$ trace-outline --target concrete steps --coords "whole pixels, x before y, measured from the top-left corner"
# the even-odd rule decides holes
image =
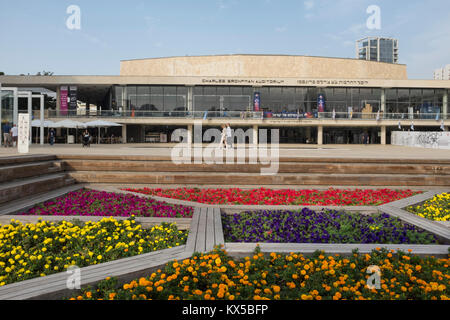
[[[56,156],[38,155],[31,156],[11,157],[0,158],[0,204],[5,204],[12,201],[34,196],[38,194],[75,184],[75,180],[64,172],[60,162],[56,158]]]
[[[189,164],[175,164],[169,157],[151,156],[122,156],[76,155],[68,156],[58,156],[63,168],[78,182],[87,183],[178,185],[208,185],[215,184],[239,186],[243,185],[260,186],[264,185],[313,186],[328,186],[332,185],[351,186],[450,186],[450,160],[410,159],[388,159],[336,158],[280,158],[278,164],[278,173],[274,175],[261,175],[261,168],[267,168],[271,165],[249,164],[248,160],[243,164],[207,164],[197,164],[193,161]]]
[[[258,173],[210,173],[188,172],[184,173],[162,172],[146,172],[76,171],[68,174],[79,183],[100,183],[123,184],[143,184],[182,185],[186,184],[207,185],[220,183],[222,185],[250,185],[254,186],[273,185],[308,185],[327,186],[331,185],[350,186],[449,186],[450,180],[448,176],[433,175],[375,174],[334,174],[300,173],[290,174],[282,173],[270,176],[263,176]]]
[[[0,204],[1,204],[18,199],[24,198],[28,196],[52,190],[76,183],[74,179],[68,178],[66,173],[59,173],[57,174],[53,174],[17,180],[12,182],[6,183],[0,185]]]
[[[232,172],[246,173],[261,173],[261,168],[269,166],[258,164],[254,165],[244,164],[200,164],[178,165],[169,161],[142,161],[80,160],[63,160],[63,168],[68,171],[101,171],[124,172],[213,172],[234,173]],[[403,164],[379,163],[336,163],[326,162],[322,163],[310,162],[283,162],[279,164],[279,173],[292,173],[353,174],[397,174],[408,175],[412,174],[417,175],[450,175],[450,164],[411,164],[407,163]]]
[[[44,162],[38,162],[19,164],[4,166],[0,167],[0,183],[2,183],[17,179],[27,178],[41,175],[57,173],[62,171],[61,164],[55,165],[55,161],[46,161]]]

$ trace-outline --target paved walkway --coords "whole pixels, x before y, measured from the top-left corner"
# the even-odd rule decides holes
[[[431,149],[386,145],[387,146],[375,145],[327,145],[320,147],[313,145],[280,145],[280,157],[327,158],[362,158],[375,159],[379,158],[388,159],[450,159],[450,150]],[[30,150],[30,154],[49,154],[72,155],[86,154],[95,155],[127,155],[170,156],[173,144],[128,144],[124,145],[92,145],[91,148],[82,148],[81,145],[56,145],[52,147],[48,145],[43,146],[35,145],[31,146]],[[0,148],[0,157],[18,155],[17,149],[10,149]]]

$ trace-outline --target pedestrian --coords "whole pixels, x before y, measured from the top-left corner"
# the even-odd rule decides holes
[[[221,135],[221,139],[219,147],[220,150],[223,150],[225,145],[225,148],[227,148],[227,138],[226,140],[227,134],[227,130],[225,125],[223,123],[221,126],[222,130]]]
[[[90,147],[91,137],[89,131],[88,132],[87,128],[83,134],[83,147]]]
[[[363,137],[363,143],[364,145],[368,145],[369,141],[369,137],[367,132],[364,132]]]
[[[55,138],[56,134],[54,128],[50,128],[49,131],[49,142],[51,146],[53,146],[55,142]]]
[[[230,124],[227,124],[226,127],[226,133],[227,149],[232,149],[233,147],[232,130]]]
[[[16,147],[17,146],[18,136],[18,129],[16,124],[14,124],[10,131],[10,134],[12,138],[13,143],[13,147]]]
[[[5,123],[5,124],[2,129],[3,135],[4,147],[7,148],[10,144],[10,132],[11,128],[9,124],[10,123]]]

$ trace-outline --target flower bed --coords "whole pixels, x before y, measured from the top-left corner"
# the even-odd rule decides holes
[[[58,223],[40,222],[36,224],[25,224],[14,220],[8,225],[0,225],[0,286],[16,282],[64,271],[70,266],[75,265],[79,267],[87,266],[173,247],[185,244],[188,232],[184,231],[178,231],[174,224],[164,224],[147,230],[143,228],[132,219],[118,221],[113,218],[105,218],[96,223],[90,222],[83,224],[76,224],[64,221]]]
[[[141,217],[187,218],[191,218],[193,214],[193,208],[186,206],[169,204],[151,199],[128,194],[120,194],[85,189],[69,193],[52,201],[48,201],[29,210],[21,215],[50,216],[106,216],[129,217],[133,215]]]
[[[401,253],[395,255],[385,250],[375,250],[370,254],[360,255],[356,253],[350,257],[329,256],[319,253],[310,258],[298,254],[282,255],[274,253],[267,257],[257,251],[254,256],[236,261],[221,251],[216,251],[210,254],[197,255],[190,259],[168,263],[164,268],[144,278],[127,283],[118,289],[117,281],[109,278],[101,283],[94,289],[90,288],[85,290],[78,296],[73,297],[72,300],[90,300],[94,299],[113,300],[141,300],[150,299],[163,300],[167,299],[184,300],[259,300],[263,299],[290,300],[302,299],[307,300],[380,300],[403,299],[425,300],[448,299],[450,294],[448,287],[450,278],[448,271],[449,259],[423,258]],[[370,266],[378,266],[381,274],[379,288],[370,288],[367,284],[367,271]]]
[[[258,243],[262,242],[273,243],[356,243],[407,244],[411,243],[420,244],[438,243],[436,236],[415,226],[404,223],[397,218],[384,214],[369,216],[348,213],[341,211],[330,210],[318,212],[305,208],[300,211],[271,211],[247,212],[239,214],[229,215],[224,214],[222,218],[225,240],[227,242],[243,242]]]
[[[407,207],[407,211],[408,211],[426,219],[437,221],[450,221],[450,193],[443,193],[436,196],[420,205]]]
[[[244,190],[236,188],[228,189],[201,189],[197,188],[155,189],[145,188],[143,189],[126,189],[126,190],[143,194],[207,204],[260,205],[317,205],[350,206],[379,205],[409,197],[421,193],[408,190],[392,190],[388,189],[372,190],[363,190],[359,189],[351,190],[331,189],[323,191],[315,190],[289,190],[291,189],[277,190],[267,189],[263,188],[250,190]]]

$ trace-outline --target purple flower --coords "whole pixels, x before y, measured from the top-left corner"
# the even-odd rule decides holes
[[[141,197],[129,194],[120,194],[84,189],[69,193],[52,201],[48,201],[20,214],[21,215],[48,216],[105,216],[128,217],[133,215],[143,217],[191,218],[193,214],[193,208],[181,205],[174,205],[144,197]]]

